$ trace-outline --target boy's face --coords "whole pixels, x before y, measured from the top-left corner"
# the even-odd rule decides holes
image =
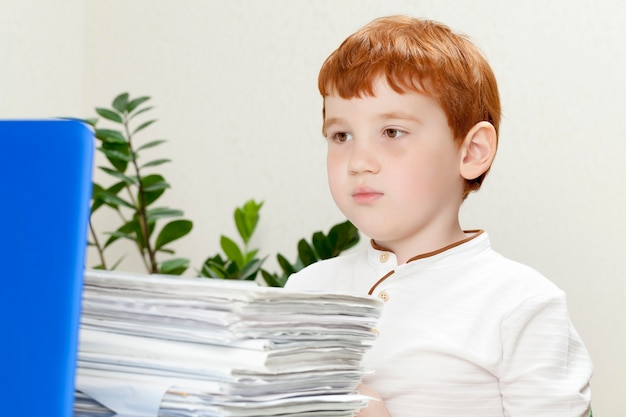
[[[327,168],[331,193],[340,210],[364,233],[378,243],[396,252],[422,248],[425,239],[436,248],[439,241],[448,239],[455,233],[459,234],[458,211],[462,201],[463,179],[460,173],[461,150],[454,138],[445,114],[437,102],[428,96],[413,92],[399,94],[389,87],[384,79],[380,79],[375,86],[373,97],[346,99],[333,95],[325,97],[325,109],[324,132],[328,142]]]

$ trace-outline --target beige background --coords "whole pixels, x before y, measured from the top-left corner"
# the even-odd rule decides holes
[[[351,32],[375,17],[399,12],[439,20],[471,36],[486,53],[499,80],[504,110],[499,155],[481,193],[471,196],[462,213],[464,228],[486,228],[496,249],[543,272],[568,293],[572,317],[592,354],[596,367],[593,405],[597,416],[622,416],[626,343],[626,219],[626,125],[625,121],[626,5],[618,0],[442,1],[231,0],[227,1],[173,0],[94,1],[0,0],[0,119],[63,116],[93,117],[94,106],[107,106],[118,92],[152,96],[159,122],[147,132],[170,141],[157,152],[165,153],[175,161],[162,169],[173,188],[165,194],[164,203],[183,210],[195,224],[193,232],[176,246],[177,254],[191,258],[196,269],[206,257],[217,252],[220,233],[236,237],[231,211],[249,198],[265,201],[260,226],[252,244],[273,257],[277,251],[294,258],[296,241],[343,220],[327,192],[324,163],[325,145],[320,134],[320,100],[316,88],[316,74],[324,58]],[[55,244],[52,236],[36,236],[33,244]],[[122,265],[126,270],[141,270],[131,258]],[[98,218],[98,222],[115,225],[114,219]]]

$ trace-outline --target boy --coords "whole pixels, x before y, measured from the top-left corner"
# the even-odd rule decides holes
[[[289,278],[287,289],[337,291],[377,296],[386,303],[378,326],[378,340],[363,360],[375,372],[365,377],[359,391],[377,398],[359,413],[359,417],[512,416],[578,417],[589,416],[592,364],[583,344],[570,321],[563,292],[533,269],[502,257],[491,249],[486,232],[461,229],[457,214],[468,193],[479,188],[491,165],[496,152],[500,114],[499,96],[494,73],[478,49],[469,40],[434,22],[399,16],[377,19],[346,39],[321,67],[318,86],[324,99],[323,132],[328,142],[327,168],[331,193],[340,210],[372,241],[368,250],[316,263]]]

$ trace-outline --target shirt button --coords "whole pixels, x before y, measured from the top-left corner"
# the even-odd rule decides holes
[[[389,254],[387,253],[381,253],[379,259],[381,263],[385,263],[387,262],[389,258]]]
[[[378,298],[385,302],[387,302],[389,299],[389,294],[387,292],[383,291],[379,293]]]
[[[372,328],[371,330],[375,335],[379,335],[379,330],[376,328]]]

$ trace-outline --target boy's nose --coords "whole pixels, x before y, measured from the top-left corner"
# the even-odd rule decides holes
[[[380,165],[375,151],[371,145],[363,141],[360,144],[356,139],[348,163],[348,170],[350,174],[357,174],[366,172],[377,173],[380,169]]]

